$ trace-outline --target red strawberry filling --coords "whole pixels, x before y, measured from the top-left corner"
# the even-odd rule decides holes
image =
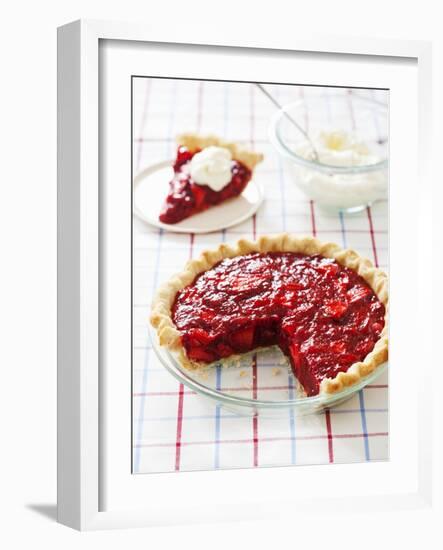
[[[177,157],[173,167],[174,175],[169,184],[170,189],[160,214],[159,219],[162,223],[175,224],[197,213],[201,212],[226,200],[241,194],[252,177],[252,171],[239,161],[233,159],[231,163],[232,180],[220,191],[215,191],[208,186],[195,183],[189,173],[189,162],[198,150],[192,152],[180,145],[177,152]]]
[[[354,363],[362,360],[373,348],[384,326],[385,307],[365,281],[355,272],[329,258],[289,253],[255,253],[224,260],[200,275],[192,283],[177,294],[172,310],[173,321],[182,334],[182,343],[189,358],[199,362],[208,363],[239,353],[244,353],[263,346],[278,345],[289,358],[294,374],[302,385],[308,396],[316,395],[324,378],[333,378],[341,371],[345,371]]]

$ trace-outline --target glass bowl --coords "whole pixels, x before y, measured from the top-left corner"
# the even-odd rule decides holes
[[[269,131],[270,141],[286,163],[293,180],[300,189],[322,209],[336,213],[340,212],[353,213],[361,211],[377,200],[386,197],[388,184],[388,111],[385,105],[377,101],[349,94],[343,95],[314,96],[286,105],[272,118]],[[363,151],[362,147],[366,147],[364,154],[352,153],[321,147],[325,143],[324,136],[346,136],[358,151]],[[307,133],[320,151],[320,159],[312,159],[310,143],[293,123],[291,119],[296,121]]]
[[[150,327],[150,336],[154,352],[163,366],[181,383],[200,395],[237,414],[248,416],[258,415],[267,416],[276,416],[287,415],[290,410],[296,417],[316,413],[340,404],[350,398],[358,391],[378,378],[387,367],[386,363],[377,368],[373,373],[356,384],[334,394],[323,394],[311,397],[306,397],[288,366],[288,362],[279,349],[275,347],[259,350],[232,360],[230,364],[225,359],[224,365],[214,364],[203,370],[188,370],[183,367],[173,352],[159,345],[156,332]]]

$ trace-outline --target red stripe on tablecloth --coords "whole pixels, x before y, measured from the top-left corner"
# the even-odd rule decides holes
[[[251,84],[250,89],[250,140],[251,148],[254,149],[255,147],[255,140],[254,133],[255,129],[254,110],[254,85]],[[257,235],[257,231],[256,214],[252,215],[252,230],[253,238],[256,239]]]
[[[255,135],[254,137],[255,129],[255,115],[254,110],[255,106],[254,101],[254,93],[255,85],[251,83],[250,88],[250,141],[251,147],[254,148],[255,142]]]
[[[252,420],[253,440],[253,466],[258,467],[259,446],[258,423],[258,414],[255,413]],[[255,139],[254,132],[255,134],[254,103],[254,86],[252,83],[250,86],[250,138],[251,148],[255,149]],[[252,361],[252,389],[253,399],[256,400],[258,395],[258,382],[257,359],[257,355],[254,353]],[[256,214],[254,214],[252,218],[252,229],[253,239],[257,239],[257,225]]]
[[[310,205],[311,221],[312,229],[312,233],[315,238],[317,235],[316,223],[315,219],[314,204],[313,200],[311,200],[309,201]]]
[[[146,80],[145,96],[139,132],[141,134],[143,133],[147,116],[148,110],[148,106],[149,102],[152,83],[151,79]],[[142,140],[140,139],[137,150],[136,169],[138,170],[140,166],[141,153],[142,147]]]
[[[305,130],[309,135],[309,122],[308,109],[304,109],[304,118],[305,126]],[[302,86],[301,85],[298,89],[299,94],[299,98],[302,100],[306,99],[305,98],[304,90]]]
[[[325,414],[325,418],[327,434],[328,442],[328,448],[329,462],[332,463],[334,462],[333,441],[330,413],[330,411],[326,409]],[[317,235],[315,218],[314,205],[313,201],[311,199],[310,204],[311,220],[313,237],[316,237]]]
[[[178,405],[177,416],[177,424],[176,441],[175,445],[176,449],[175,460],[175,470],[178,471],[180,470],[180,466],[181,450],[182,443],[181,439],[182,435],[183,415],[184,388],[182,383],[180,384],[179,391]]]
[[[330,411],[326,409],[325,414],[326,426],[327,432],[328,444],[328,448],[329,462],[332,463],[334,462],[333,441],[332,429],[331,422]]]
[[[183,441],[180,446],[214,445],[214,443],[221,444],[251,444],[255,440],[248,438],[242,439],[219,439],[215,441],[213,439],[209,440]],[[296,441],[309,440],[320,440],[329,439],[329,435],[305,435],[307,436],[285,437],[261,437],[261,443],[270,442],[280,442],[296,440]],[[373,432],[366,434],[361,433],[339,434],[333,435],[331,439],[351,439],[367,437],[387,437],[390,432]],[[147,443],[135,445],[137,447],[171,447],[175,446],[175,442],[159,442],[157,443]]]
[[[195,237],[194,233],[191,233],[190,236],[189,253],[189,259],[192,259],[193,255],[193,251],[194,247]]]
[[[351,120],[353,131],[357,130],[356,129],[356,123],[355,119],[354,110],[352,102],[352,90],[348,89],[347,94],[349,112]]]
[[[180,471],[181,450],[182,442],[183,414],[184,397],[185,393],[183,384],[180,383],[179,388],[179,392],[177,414],[177,422],[176,441],[175,466],[175,470]],[[194,234],[192,233],[190,235],[189,254],[190,260],[193,256],[194,240]]]
[[[369,224],[369,225],[372,247],[374,258],[374,262],[376,267],[379,267],[377,251],[375,239],[375,234],[373,224],[372,216],[371,211],[371,209],[368,205],[367,209],[367,213]]]
[[[258,466],[258,444],[259,440],[258,433],[258,417],[257,412],[253,417],[253,466],[256,467]],[[257,356],[258,355],[254,354],[252,362],[252,380],[253,388],[252,392],[253,394],[253,399],[256,400],[258,396],[257,383]]]

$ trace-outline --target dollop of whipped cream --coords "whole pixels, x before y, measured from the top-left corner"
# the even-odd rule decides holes
[[[228,148],[216,146],[209,146],[194,155],[191,160],[190,165],[190,174],[194,182],[200,185],[206,185],[216,192],[220,191],[231,181],[232,177],[231,169],[232,155]]]
[[[353,135],[342,130],[322,131],[314,138],[314,145],[318,153],[320,162],[327,165],[348,167],[375,164],[381,160],[378,156],[371,154],[367,146],[364,142],[360,141]],[[304,144],[296,152],[306,158],[311,154],[310,145]]]

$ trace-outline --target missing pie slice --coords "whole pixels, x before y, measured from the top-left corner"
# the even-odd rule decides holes
[[[199,259],[189,261],[183,271],[161,287],[153,303],[151,321],[158,333],[160,344],[178,352],[183,366],[190,369],[200,368],[229,357],[273,345],[279,346],[289,360],[293,372],[308,396],[336,392],[359,381],[388,359],[387,315],[388,305],[388,282],[386,274],[353,251],[309,237],[298,238],[289,234],[262,237],[256,241],[239,240],[234,247],[223,243],[215,250],[204,252]]]
[[[159,220],[164,223],[174,224],[241,194],[251,179],[255,166],[263,160],[263,155],[240,148],[237,144],[225,141],[214,136],[200,136],[196,134],[183,134],[177,138],[178,144],[177,155],[173,166],[174,174],[169,184],[169,191],[159,216]]]

